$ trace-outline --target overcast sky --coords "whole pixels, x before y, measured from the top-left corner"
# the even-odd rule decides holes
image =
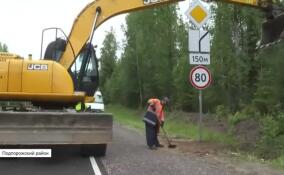
[[[40,58],[41,33],[43,28],[52,27],[60,27],[69,35],[74,19],[79,13],[91,0],[0,0],[1,5],[0,10],[1,25],[0,30],[0,42],[4,43],[8,45],[9,52],[15,53],[27,58],[27,54],[32,54],[34,59]],[[94,42],[100,48],[106,32],[109,31],[111,26],[115,29],[116,36],[119,42],[123,39],[123,34],[121,30],[121,25],[125,23],[125,15],[120,15],[109,20],[96,30]],[[184,13],[188,7],[189,1],[180,4],[181,9],[181,13]]]

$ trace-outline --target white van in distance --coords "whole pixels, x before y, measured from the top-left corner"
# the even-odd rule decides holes
[[[94,97],[94,102],[92,103],[88,103],[84,104],[86,105],[86,108],[88,108],[92,111],[99,112],[104,112],[105,108],[104,110],[104,106],[103,97],[101,91],[99,91],[99,90],[95,92]]]

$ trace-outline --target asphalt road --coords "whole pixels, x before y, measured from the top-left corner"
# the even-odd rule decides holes
[[[80,156],[79,150],[73,149],[67,149],[61,150],[60,155],[52,158],[21,158],[11,159],[13,158],[7,159],[0,159],[0,174],[3,175],[95,175],[89,158]]]
[[[106,170],[109,175],[162,175],[160,174],[167,175],[238,175],[240,174],[226,165],[221,164],[209,161],[201,157],[196,156],[192,155],[185,155],[181,153],[176,150],[170,149],[165,147],[157,150],[150,150],[146,147],[145,142],[145,138],[144,133],[140,133],[135,131],[124,128],[116,124],[114,127],[114,139],[113,144],[109,147],[108,152],[106,157],[102,158],[102,161]]]
[[[98,174],[107,175],[183,175],[252,175],[251,172],[241,171],[225,163],[202,157],[192,154],[184,154],[175,149],[163,148],[156,150],[149,150],[145,144],[145,137],[144,133],[138,132],[132,129],[127,129],[115,123],[113,134],[113,143],[108,148],[106,157],[95,159],[100,172],[95,174],[94,165],[89,157],[80,157],[79,150],[73,149],[67,149],[61,150],[57,156],[50,159],[30,159],[26,158],[10,159],[0,159],[0,175],[100,175]],[[253,175],[257,175],[260,173],[253,173]]]

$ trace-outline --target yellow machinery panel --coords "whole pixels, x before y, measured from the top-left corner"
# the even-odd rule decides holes
[[[69,74],[63,66],[56,62],[53,63],[53,67],[52,82],[53,80],[52,87],[52,91],[53,93],[68,94],[73,94],[74,90],[73,86],[73,82]]]
[[[9,65],[9,61],[5,60],[1,60],[0,63],[0,91],[5,91],[3,92],[7,91],[8,85],[8,72],[7,72]]]
[[[9,65],[9,71],[8,88],[8,92],[21,92],[22,90],[22,76],[23,60],[21,59],[11,59]]]
[[[2,54],[0,57],[0,100],[18,100],[46,102],[75,102],[84,101],[85,97],[85,92],[74,92],[74,87],[72,79],[67,70],[63,66],[56,62],[52,61],[41,60],[37,61],[29,60],[23,60],[23,59],[14,57],[10,54]]]
[[[22,92],[29,93],[52,93],[52,73],[53,69],[52,62],[50,61],[26,61],[23,63],[22,84]]]

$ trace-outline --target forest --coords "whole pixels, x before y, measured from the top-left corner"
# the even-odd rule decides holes
[[[256,49],[257,43],[260,39],[262,22],[264,15],[256,9],[218,3],[211,7],[211,24],[204,27],[211,33],[211,63],[208,67],[212,74],[211,86],[203,91],[204,107],[204,113],[214,115],[217,120],[224,120],[234,125],[242,121],[255,122],[259,131],[257,142],[253,147],[259,157],[264,158],[276,158],[284,154],[284,94],[281,89],[284,88],[284,58],[284,42],[267,48]],[[113,30],[108,31],[101,49],[100,66],[100,88],[107,104],[120,104],[133,109],[144,108],[148,99],[152,97],[160,98],[167,95],[170,99],[170,110],[180,110],[188,112],[198,112],[198,91],[190,85],[187,78],[190,71],[193,66],[189,64],[188,39],[188,28],[194,29],[193,25],[183,20],[176,5],[130,13],[126,18],[126,26],[124,26],[125,41],[121,44],[117,41]],[[118,49],[122,50],[121,56],[117,55]]]

